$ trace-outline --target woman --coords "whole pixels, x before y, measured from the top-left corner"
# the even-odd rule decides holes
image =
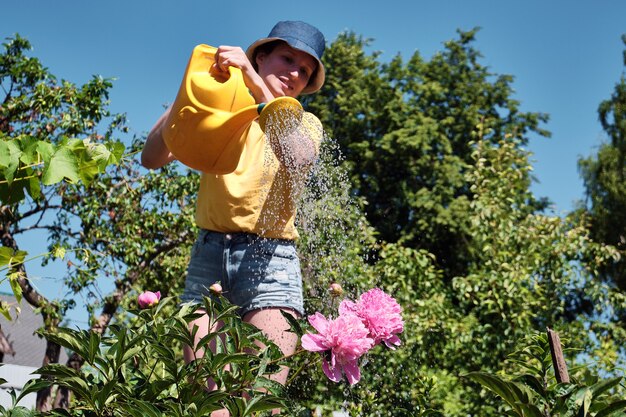
[[[256,326],[286,354],[294,353],[298,336],[288,331],[289,325],[282,315],[281,310],[298,317],[304,315],[300,264],[294,247],[298,234],[294,224],[296,201],[302,175],[315,159],[319,145],[319,135],[302,138],[290,156],[290,165],[274,152],[255,121],[246,132],[246,142],[236,170],[226,175],[202,174],[196,209],[196,222],[201,230],[192,251],[182,301],[200,301],[214,283],[219,282],[230,302],[238,306],[243,320]],[[279,96],[295,97],[317,91],[324,84],[325,72],[321,60],[325,45],[323,34],[312,25],[296,21],[283,21],[275,25],[268,37],[257,40],[245,52],[239,47],[219,46],[215,58],[215,70],[226,73],[230,66],[241,69],[245,83],[256,103],[266,103]],[[141,157],[142,164],[149,169],[159,168],[175,159],[164,143],[162,130],[169,113],[169,108],[157,122],[148,135]],[[206,315],[189,324],[198,327],[196,343],[208,333],[209,319]],[[187,346],[184,357],[188,362],[204,353]],[[288,368],[272,376],[277,381],[284,384],[287,378]],[[209,389],[216,388],[211,381]]]

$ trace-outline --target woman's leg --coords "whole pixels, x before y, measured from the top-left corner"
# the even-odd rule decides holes
[[[297,335],[289,331],[290,327],[288,322],[283,316],[280,308],[267,308],[269,309],[255,310],[250,312],[245,315],[243,320],[253,325],[261,330],[267,338],[277,345],[286,356],[294,353],[298,342]],[[194,347],[205,336],[208,334],[211,324],[209,315],[206,314],[201,317],[189,323],[190,331],[193,331],[194,325],[198,327],[194,340]],[[185,346],[183,351],[186,364],[205,355],[203,350]],[[280,372],[270,375],[271,379],[284,385],[287,380],[289,368],[283,367]],[[211,417],[229,417],[228,410],[224,409],[212,412]],[[213,390],[217,389],[217,384],[210,378],[206,389]],[[290,309],[281,309],[297,318],[300,315]],[[219,330],[222,325],[220,322],[212,326],[211,331]],[[216,342],[214,339],[209,346],[214,352]],[[274,413],[279,412],[278,408]]]
[[[268,308],[267,309],[255,310],[248,313],[244,316],[243,320],[257,327],[263,332],[265,336],[279,347],[284,355],[290,355],[294,353],[298,342],[298,336],[294,333],[290,332],[290,327],[288,322],[282,315],[281,310],[286,312],[297,318],[299,314],[290,309]],[[288,367],[283,366],[279,372],[269,375],[271,379],[283,385],[286,383],[289,371]],[[281,409],[274,409],[272,414],[279,414]]]
[[[184,346],[183,349],[184,359],[187,364],[198,358],[204,357],[204,349],[195,349],[200,340],[207,335],[209,331],[214,332],[220,329],[223,324],[219,322],[217,323],[212,323],[209,314],[204,314],[203,316],[190,322],[188,327],[191,333],[196,326],[197,330],[194,339],[194,347]],[[229,417],[229,413],[225,408],[211,413],[211,417]],[[217,385],[213,379],[209,378],[207,382],[207,390],[212,391],[217,389]],[[215,352],[216,346],[216,339],[214,339],[208,344],[211,351]]]
[[[181,297],[181,302],[189,302],[202,303],[202,297],[210,295],[209,287],[217,282],[222,281],[222,285],[226,287],[222,265],[224,250],[224,235],[204,230],[200,230],[198,237],[191,251],[191,257],[185,281],[185,288]],[[185,363],[191,363],[194,359],[203,357],[205,350],[197,348],[198,342],[210,332],[214,332],[222,328],[222,323],[214,323],[204,309],[199,309],[197,313],[206,313],[188,324],[190,333],[197,326],[193,346],[184,346],[183,351]],[[207,382],[207,390],[217,390],[217,385],[213,379],[209,378]],[[213,413],[211,417],[227,417],[228,413],[224,409]],[[215,353],[217,340],[213,339],[208,346]]]
[[[290,309],[271,308],[254,310],[246,314],[243,318],[244,321],[252,324],[263,332],[265,336],[279,347],[284,355],[290,355],[294,353],[298,342],[298,336],[294,333],[290,332],[290,327],[288,322],[282,315],[281,310],[286,312],[297,318],[299,314]],[[284,385],[287,380],[289,370],[286,366],[281,371],[270,376],[270,378]]]

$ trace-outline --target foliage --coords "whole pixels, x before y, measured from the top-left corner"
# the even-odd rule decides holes
[[[341,283],[350,299],[375,286],[394,296],[404,308],[405,330],[400,348],[394,352],[379,346],[366,360],[361,381],[353,387],[329,382],[321,371],[318,356],[298,355],[290,359],[291,379],[283,400],[290,415],[307,415],[308,410],[319,409],[326,415],[341,408],[353,415],[433,416],[503,416],[504,405],[460,376],[472,372],[493,375],[500,370],[512,375],[517,364],[507,359],[519,340],[545,326],[556,327],[578,352],[568,360],[594,371],[609,374],[624,363],[624,332],[614,317],[626,307],[625,296],[597,278],[602,269],[620,257],[615,248],[593,241],[582,217],[560,217],[540,211],[545,206],[530,193],[531,167],[525,146],[531,134],[548,135],[540,126],[548,117],[539,113],[522,113],[512,94],[512,78],[487,72],[474,45],[475,30],[445,44],[445,49],[427,61],[417,53],[405,63],[399,56],[381,65],[378,53],[367,54],[368,41],[343,33],[328,49],[325,59],[328,81],[320,94],[305,99],[306,108],[319,116],[329,133],[324,144],[320,165],[313,173],[299,209],[300,251],[306,291],[306,309],[332,316],[338,300],[325,291],[331,282]],[[193,200],[198,174],[171,165],[146,175],[133,157],[86,184],[62,183],[56,189],[60,202],[50,236],[71,263],[66,282],[72,291],[98,293],[97,284],[108,278],[115,286],[113,292],[92,298],[104,308],[89,332],[60,330],[51,340],[67,345],[70,339],[105,346],[93,355],[124,378],[117,388],[106,385],[113,374],[98,371],[87,351],[82,352],[86,367],[66,375],[57,364],[44,369],[48,376],[99,388],[79,395],[76,412],[107,412],[114,403],[122,409],[141,397],[155,404],[137,406],[142,414],[164,413],[173,376],[191,372],[176,356],[175,347],[158,344],[165,339],[184,343],[187,313],[175,311],[169,317],[142,312],[135,318],[118,313],[118,306],[130,306],[129,295],[139,288],[158,290],[171,297],[179,292],[193,236]],[[175,412],[201,413],[225,398],[189,396],[168,401],[181,406]],[[238,356],[233,349],[234,359],[250,389],[250,369],[260,370],[273,353]],[[137,365],[129,358],[119,368],[112,354],[131,339],[144,344]],[[241,335],[253,330],[233,321],[225,330]],[[178,379],[182,387],[201,386],[208,374],[202,374],[200,380]],[[113,315],[119,315],[110,333],[103,333]],[[146,378],[146,370],[156,365],[154,379]],[[3,259],[18,258],[19,252],[2,253]],[[130,147],[133,153],[141,147],[140,139]],[[166,368],[155,361],[170,361]],[[59,416],[73,411],[56,411]]]
[[[606,323],[599,315],[609,313],[624,300],[593,278],[598,266],[613,259],[616,253],[613,249],[592,242],[585,227],[570,219],[533,213],[529,206],[527,173],[530,168],[527,154],[513,136],[495,145],[478,139],[473,145],[474,167],[467,174],[474,195],[467,212],[474,250],[468,274],[446,282],[433,254],[398,244],[383,244],[373,267],[361,267],[356,274],[346,273],[339,282],[348,285],[355,294],[375,285],[394,295],[404,308],[406,333],[402,335],[403,344],[398,351],[390,352],[382,349],[369,357],[360,383],[349,389],[342,385],[329,385],[307,359],[303,358],[303,370],[289,390],[304,397],[303,402],[328,410],[344,408],[353,415],[498,415],[498,405],[458,379],[460,373],[478,370],[496,371],[510,352],[516,340],[539,328],[557,324],[564,326],[564,333],[576,338],[576,346],[593,356],[604,350],[614,361],[621,350],[619,339],[605,339]],[[592,307],[585,316],[577,314],[573,304],[582,293]],[[352,230],[342,243],[347,253],[354,245],[355,237]],[[597,368],[612,370],[615,362],[598,363]],[[337,209],[332,218],[342,218],[344,211]],[[326,297],[326,310],[333,301]]]
[[[0,106],[0,232],[3,241],[0,250],[0,271],[4,271],[19,304],[23,296],[42,316],[45,328],[54,329],[62,318],[64,311],[72,305],[72,300],[48,300],[31,285],[26,269],[27,253],[20,248],[20,237],[38,232],[51,232],[54,228],[51,222],[62,209],[60,198],[65,185],[90,184],[110,166],[121,163],[125,147],[114,135],[126,131],[124,115],[111,115],[107,109],[109,90],[112,86],[111,80],[96,76],[80,87],[64,79],[60,81],[36,58],[26,56],[31,44],[18,35],[7,40],[0,55],[0,84],[5,95]],[[58,361],[59,347],[48,341],[44,361]],[[64,257],[65,249],[54,247],[47,256]],[[11,318],[10,305],[2,303],[0,310],[7,318]],[[45,393],[38,398],[38,405],[43,406],[50,398]]]
[[[133,315],[128,322],[120,322],[110,326],[110,333],[102,337],[95,331],[60,328],[53,332],[42,332],[62,346],[75,352],[85,360],[85,366],[77,370],[65,365],[53,364],[44,366],[35,372],[50,379],[32,379],[21,395],[35,391],[46,385],[56,384],[71,390],[76,396],[68,410],[55,409],[38,415],[65,416],[204,416],[225,406],[233,416],[251,416],[281,405],[280,386],[269,379],[268,375],[277,371],[284,360],[278,348],[264,338],[258,329],[244,323],[235,314],[236,308],[221,297],[215,300],[206,297],[204,305],[196,306],[185,304],[172,310],[175,298],[164,298],[152,309],[128,311]],[[199,342],[198,346],[208,353],[186,365],[180,358],[180,344],[192,345],[193,337],[188,330],[188,323],[201,315],[197,308],[209,310],[211,323],[224,322],[223,328],[210,333]],[[218,383],[219,391],[206,392],[206,381],[211,377]],[[211,353],[209,343],[216,343],[216,353]],[[261,341],[267,346],[260,350],[255,341]]]
[[[49,186],[64,181],[89,183],[110,164],[119,163],[124,148],[121,143],[112,139],[112,129],[123,120],[119,115],[104,135],[96,134],[96,125],[109,115],[103,108],[108,97],[108,90],[112,85],[110,81],[97,76],[80,88],[66,81],[58,82],[37,59],[25,56],[25,51],[31,48],[28,41],[17,35],[3,45],[5,50],[0,57],[0,83],[5,93],[0,111],[0,199],[3,205],[20,203],[28,196],[37,201],[42,199],[42,186]]]
[[[508,406],[507,415],[523,417],[591,416],[600,417],[613,417],[626,416],[626,400],[623,399],[624,389],[622,382],[623,377],[601,378],[585,370],[578,380],[567,383],[557,383],[551,371],[552,359],[548,340],[545,334],[533,334],[523,340],[520,348],[510,356],[510,360],[521,368],[525,372],[509,377],[483,372],[473,372],[466,375],[469,379],[477,382],[500,397]]]
[[[626,80],[622,74],[610,98],[600,103],[598,110],[599,119],[608,137],[608,142],[602,143],[599,147],[596,155],[579,159],[579,169],[585,185],[587,198],[587,207],[581,207],[579,211],[589,216],[589,227],[595,240],[616,246],[623,255],[626,248],[626,172]],[[626,263],[623,256],[620,261],[605,266],[602,270],[603,277],[615,283],[622,290],[626,290]],[[621,38],[626,46],[626,34]],[[626,49],[623,62],[626,66]]]
[[[0,56],[0,84],[5,94],[0,110],[0,199],[2,203],[1,216],[3,237],[0,260],[0,266],[8,275],[17,298],[21,298],[22,289],[18,283],[18,278],[24,278],[24,272],[17,268],[25,261],[27,253],[18,248],[15,236],[33,229],[44,228],[44,213],[58,209],[56,198],[62,183],[78,183],[89,184],[110,165],[120,163],[125,146],[113,137],[114,131],[119,128],[123,130],[123,115],[110,115],[106,108],[111,81],[97,76],[80,88],[65,80],[59,81],[35,58],[27,57],[26,53],[31,47],[28,41],[17,35],[3,44],[4,50]],[[112,119],[104,134],[98,133],[97,126],[108,118]]]
[[[335,306],[331,303],[326,290],[332,282],[338,282],[350,294],[356,294],[357,290],[354,281],[357,277],[368,274],[369,264],[364,260],[377,250],[376,233],[363,214],[363,200],[350,195],[350,182],[336,141],[326,135],[321,147],[319,163],[313,168],[306,188],[299,202],[296,222],[301,235],[298,244],[305,286],[308,293],[305,300],[307,311],[319,311],[326,315],[335,311]]]
[[[611,311],[616,301],[606,287],[593,279],[593,267],[613,258],[614,250],[590,242],[585,228],[558,217],[530,213],[527,203],[524,170],[529,169],[527,155],[512,137],[496,146],[480,141],[474,144],[475,167],[467,174],[475,194],[468,211],[472,241],[476,249],[468,276],[458,276],[450,283],[444,280],[432,254],[398,245],[385,245],[372,275],[357,278],[363,288],[377,277],[382,288],[395,296],[405,309],[406,328],[401,349],[371,357],[363,372],[362,384],[353,389],[347,399],[351,412],[395,416],[436,413],[447,416],[466,415],[499,415],[498,405],[459,379],[459,374],[476,370],[495,371],[510,352],[516,340],[543,326],[558,324],[564,327],[564,333],[578,340],[575,346],[591,354],[600,347],[593,341],[602,338],[601,319],[596,315]],[[579,292],[584,292],[596,310],[586,316],[571,316],[569,302]],[[616,338],[613,344],[602,345],[607,351],[623,353]],[[375,392],[376,402],[367,401]],[[596,259],[588,265],[583,259]],[[615,363],[605,366],[613,370]]]
[[[291,390],[313,399],[313,404],[325,410],[344,408],[353,415],[499,415],[499,405],[462,381],[458,374],[477,370],[496,371],[521,337],[547,325],[563,325],[566,335],[577,335],[576,346],[598,360],[597,368],[612,369],[613,364],[603,358],[620,358],[619,330],[604,319],[625,304],[622,296],[593,278],[602,265],[612,262],[619,254],[612,248],[592,242],[586,229],[575,217],[566,218],[540,213],[541,203],[530,193],[531,167],[525,146],[530,132],[545,134],[538,126],[548,116],[520,113],[511,95],[511,78],[503,75],[490,84],[491,75],[478,62],[479,53],[470,46],[475,32],[461,33],[461,40],[447,42],[445,51],[426,63],[416,54],[404,68],[399,57],[387,66],[376,63],[378,54],[366,55],[367,42],[350,34],[340,36],[327,51],[327,89],[308,103],[322,119],[341,149],[336,154],[345,154],[354,192],[361,197],[368,221],[384,242],[362,245],[354,241],[370,242],[340,222],[346,216],[345,205],[327,205],[326,212],[347,236],[334,233],[332,244],[346,248],[345,253],[360,253],[361,259],[348,256],[349,264],[338,281],[356,294],[375,285],[394,295],[405,309],[406,328],[401,349],[393,352],[383,351],[369,357],[360,383],[351,388],[327,384],[313,368],[304,369]],[[403,238],[392,238],[384,222],[391,224]],[[407,93],[409,84],[422,95]]]
[[[86,302],[97,317],[98,308],[114,308],[112,297],[118,297],[117,306],[126,298],[122,295],[139,288],[160,289],[163,295],[174,295],[180,293],[191,246],[195,237],[194,213],[195,205],[193,201],[199,175],[189,170],[183,171],[172,165],[147,173],[141,169],[137,158],[131,158],[121,165],[109,170],[107,174],[88,186],[65,185],[62,194],[62,209],[57,216],[52,237],[56,245],[65,249],[68,254],[66,258],[71,262],[65,284],[74,292],[88,295]],[[112,292],[106,293],[100,290],[107,281],[116,284]],[[130,151],[137,151],[142,144],[138,139],[130,147]],[[90,253],[87,257],[72,256],[70,250],[80,253]]]
[[[477,30],[459,33],[459,38],[445,43],[445,49],[426,61],[417,51],[406,63],[398,55],[385,64],[378,62],[379,53],[366,54],[365,49],[370,42],[351,33],[340,34],[324,56],[328,80],[320,92],[308,103],[313,112],[318,115],[331,136],[337,140],[348,163],[354,193],[367,202],[364,208],[368,219],[382,240],[429,251],[434,254],[447,280],[466,272],[471,250],[467,240],[469,226],[466,214],[472,194],[465,175],[472,163],[470,142],[475,139],[476,126],[481,123],[490,130],[483,139],[495,144],[507,134],[516,136],[525,145],[529,134],[549,135],[539,124],[548,120],[545,114],[520,112],[518,103],[512,96],[512,76],[491,74],[479,61],[480,54],[473,46]],[[533,199],[529,207],[536,208],[542,205]]]
[[[8,408],[3,405],[0,405],[0,416],[7,417],[29,417],[33,415],[32,411],[25,407],[17,404],[21,400],[22,396],[17,394],[13,388],[7,391],[7,392],[11,400],[11,404]],[[5,384],[7,381],[4,379],[0,378],[0,384]]]

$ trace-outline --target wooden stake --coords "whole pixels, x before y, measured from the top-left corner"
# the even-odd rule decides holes
[[[565,362],[562,350],[560,339],[557,333],[547,327],[547,332],[550,348],[553,365],[557,382],[562,383],[569,383],[570,381],[568,373],[567,366]]]

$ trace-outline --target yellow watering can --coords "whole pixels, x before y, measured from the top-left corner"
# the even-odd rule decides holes
[[[246,138],[245,132],[252,122],[258,118],[261,129],[265,132],[268,127],[266,122],[271,121],[273,131],[280,128],[283,120],[285,130],[302,118],[303,108],[296,99],[289,97],[279,97],[266,104],[256,104],[244,82],[242,72],[237,68],[229,67],[229,77],[215,70],[214,65],[217,48],[202,44],[194,48],[177,95],[163,129],[163,137],[170,152],[180,161],[191,168],[214,174],[224,174],[232,172],[236,169]]]

